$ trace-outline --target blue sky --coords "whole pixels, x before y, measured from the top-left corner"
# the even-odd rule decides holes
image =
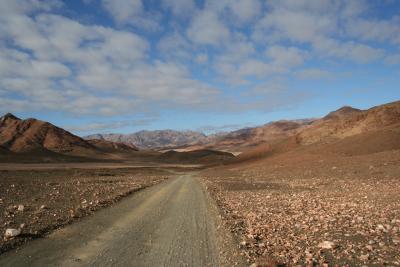
[[[273,120],[319,117],[344,105],[366,108],[400,99],[400,1],[332,0],[283,0],[279,1],[243,0],[196,1],[190,0],[88,0],[78,1],[0,0],[0,109],[1,113],[12,112],[21,117],[34,117],[51,122],[80,135],[112,132],[127,133],[145,129],[159,129],[198,130],[208,132],[224,131],[263,124]]]

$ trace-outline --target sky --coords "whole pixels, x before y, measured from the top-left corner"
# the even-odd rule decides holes
[[[260,125],[276,120],[320,117],[345,105],[363,109],[400,99],[400,1],[392,0],[369,1],[365,0],[173,0],[46,0],[0,0],[0,113],[11,112],[22,118],[32,117],[48,121],[79,135],[98,133],[130,133],[144,129],[151,130],[160,129],[193,130],[211,133]]]

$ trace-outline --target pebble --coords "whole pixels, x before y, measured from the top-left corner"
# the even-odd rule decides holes
[[[368,254],[364,254],[362,255],[358,258],[362,261],[367,261],[369,259],[369,255]]]

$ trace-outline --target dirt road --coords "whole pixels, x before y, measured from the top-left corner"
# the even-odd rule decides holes
[[[0,255],[0,266],[215,266],[219,266],[214,225],[207,207],[207,199],[202,187],[192,174],[186,174],[141,191],[111,207],[100,211],[74,224],[54,232],[46,238],[35,240],[16,251],[11,251]]]

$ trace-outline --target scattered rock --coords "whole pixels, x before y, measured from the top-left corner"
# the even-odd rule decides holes
[[[324,241],[318,244],[319,249],[320,248],[325,249],[331,249],[335,248],[335,246],[334,242],[328,241]]]
[[[358,258],[362,261],[367,261],[369,259],[369,255],[368,254],[364,254],[362,255]]]
[[[0,172],[0,230],[1,234],[0,243],[0,254],[9,249],[24,243],[25,239],[31,239],[30,235],[37,235],[42,234],[70,223],[74,218],[83,217],[103,207],[109,206],[125,196],[140,189],[161,182],[170,177],[168,173],[164,171],[109,170],[112,176],[99,176],[96,170],[71,170],[58,171],[14,171]],[[86,202],[86,207],[84,208],[82,202]]]
[[[322,164],[316,162],[316,156],[300,155],[295,157],[293,161],[279,156],[269,158],[265,165],[249,164],[251,165],[230,169],[222,167],[205,172],[204,182],[221,209],[224,219],[238,238],[249,242],[242,249],[242,253],[251,264],[267,254],[282,261],[288,266],[322,266],[324,262],[331,266],[360,266],[365,265],[384,266],[396,266],[395,262],[400,262],[400,200],[398,175],[399,171],[400,150],[384,154],[379,153],[365,156],[326,159]],[[382,163],[389,160],[392,162],[384,168]],[[260,236],[260,240],[251,238]],[[255,190],[253,184],[259,185]],[[373,171],[368,170],[373,165]],[[266,246],[259,246],[262,242]]]
[[[378,224],[377,226],[377,230],[384,231],[385,229],[385,228],[382,224]]]
[[[7,239],[15,237],[21,234],[21,229],[17,229],[10,228],[6,229],[4,236]]]

